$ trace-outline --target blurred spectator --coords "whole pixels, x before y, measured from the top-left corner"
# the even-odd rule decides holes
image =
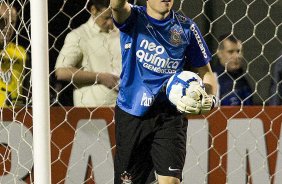
[[[250,87],[247,81],[244,76],[243,65],[242,45],[240,40],[236,39],[233,35],[225,35],[221,35],[219,39],[220,41],[217,52],[218,62],[213,66],[213,70],[217,75],[218,82],[219,84],[219,88],[218,95],[220,99],[220,105],[242,105],[240,104],[247,105],[254,105],[251,96],[252,92]]]
[[[109,0],[90,0],[87,7],[91,14],[91,16],[88,21],[72,31],[66,36],[65,42],[58,56],[55,68],[56,68],[56,75],[58,80],[71,81],[75,88],[73,94],[74,106],[83,107],[114,106],[117,95],[117,89],[121,67],[121,62],[119,36],[118,29],[114,28],[111,16],[111,11],[109,8]]]
[[[25,105],[25,99],[23,93],[23,81],[25,73],[25,65],[27,61],[27,57],[26,50],[21,46],[13,42],[14,37],[14,33],[16,29],[17,15],[17,10],[10,4],[5,1],[0,1],[0,47],[1,51],[0,72],[0,107],[18,106]]]
[[[282,105],[282,55],[281,55],[275,64],[273,68],[273,70],[272,74],[273,80],[271,82],[270,95],[273,95],[273,98],[272,96],[269,102],[269,105]]]

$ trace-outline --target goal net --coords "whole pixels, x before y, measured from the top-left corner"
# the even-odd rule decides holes
[[[219,98],[219,106],[206,116],[190,116],[187,137],[187,155],[183,173],[183,183],[235,184],[242,183],[282,183],[282,146],[280,142],[282,115],[282,92],[281,88],[282,48],[282,19],[281,12],[282,0],[223,0],[219,1],[207,0],[203,1],[185,0],[174,1],[174,10],[194,20],[197,24],[213,55],[211,64],[213,68],[219,65],[219,47],[222,35],[233,36],[242,44],[242,71],[236,78],[227,71],[227,64],[225,64],[223,72],[217,75],[218,80],[227,76],[232,82],[230,91]],[[66,62],[68,56],[61,53],[66,37],[72,30],[89,21],[90,13],[88,5],[89,0],[48,0],[48,8],[49,68],[51,152],[51,176],[53,184],[113,183],[113,159],[115,151],[114,118],[114,108],[106,103],[113,91],[104,92],[105,99],[98,105],[94,107],[89,107],[81,91],[79,96],[74,96],[73,91],[84,88],[75,81],[75,76],[81,71],[87,70],[90,64],[90,56],[86,54],[81,58],[81,62],[73,67],[77,68],[68,79],[57,80],[55,65],[60,53],[61,60]],[[0,83],[1,87],[0,96],[0,183],[34,183],[33,134],[33,108],[32,93],[40,93],[40,89],[34,89],[30,77],[33,70],[31,63],[31,54],[32,48],[31,43],[32,37],[30,31],[31,24],[30,7],[32,0],[0,0],[0,38],[1,44]],[[105,71],[116,74],[119,72],[116,65],[117,58],[110,37],[104,34],[100,42],[89,49],[94,53],[104,54],[102,58],[111,58]],[[237,87],[241,85],[241,79],[245,80],[250,88],[249,95],[243,98],[238,94]],[[234,94],[241,102],[234,106],[224,106],[224,101],[230,94]],[[139,0],[130,3],[144,5],[145,1]],[[89,40],[80,39],[75,44],[80,45]],[[248,99],[252,99],[252,105],[244,104]],[[74,98],[80,105],[74,107]],[[46,81],[43,76],[38,76],[39,80]],[[100,86],[95,82],[91,87]]]

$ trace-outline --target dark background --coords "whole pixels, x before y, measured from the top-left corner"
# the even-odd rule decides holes
[[[275,63],[281,58],[282,48],[282,15],[281,11],[282,7],[282,1],[272,0],[226,0],[222,1],[208,0],[201,1],[189,0],[185,0],[181,5],[181,1],[175,0],[174,9],[193,19],[199,27],[209,47],[213,54],[213,59],[215,59],[215,55],[218,44],[218,38],[221,34],[228,33],[232,33],[243,42],[245,67],[246,75],[249,82],[254,92],[253,96],[256,105],[261,105],[269,100],[271,96],[269,90],[272,79],[272,71]],[[50,85],[51,105],[72,105],[72,84],[67,82],[56,81],[54,74],[54,66],[59,52],[63,44],[66,34],[83,23],[87,21],[90,15],[85,8],[87,0],[48,0],[49,40]],[[30,15],[29,10],[30,2],[27,0],[18,0],[17,2],[13,1],[19,11],[20,20],[18,24],[19,34],[18,32],[17,37],[21,44],[25,46],[30,54],[31,50],[30,45]],[[145,0],[139,0],[138,4],[145,4]]]

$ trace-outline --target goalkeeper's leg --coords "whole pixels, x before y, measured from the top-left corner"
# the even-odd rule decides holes
[[[180,115],[176,113],[177,114],[173,114],[163,113],[162,116],[162,120],[158,129],[155,134],[151,152],[152,157],[158,178],[159,184],[171,184],[171,183],[175,184],[179,183],[182,179],[182,171],[184,166],[186,153],[186,140],[187,136],[186,135],[187,131],[188,121]]]
[[[132,183],[137,184],[142,184],[151,183],[147,179],[150,173],[153,168],[153,163],[150,154],[151,147],[152,141],[153,124],[150,123],[150,119],[146,120],[133,116],[125,112],[118,107],[115,108],[116,138],[116,150],[114,168],[115,166],[115,184],[119,184],[124,183],[128,184]]]
[[[142,184],[146,183],[153,166],[154,166],[159,179],[160,184],[173,183],[179,183],[182,175],[182,170],[184,166],[186,151],[186,138],[187,126],[188,124],[186,119],[184,120],[181,114],[174,108],[168,108],[168,106],[161,106],[167,108],[161,108],[157,105],[151,109],[150,113],[143,117],[139,117],[133,116],[125,112],[116,106],[115,112],[116,134],[116,144],[115,167],[115,184],[127,183]]]

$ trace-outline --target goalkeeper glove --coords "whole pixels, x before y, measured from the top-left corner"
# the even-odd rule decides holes
[[[208,112],[212,109],[213,109],[216,103],[216,99],[214,95],[208,95],[205,91],[200,85],[195,83],[188,88],[186,92],[186,95],[181,98],[177,103],[177,109],[181,112],[187,113],[190,114],[204,114]]]
[[[190,97],[196,96],[196,99],[194,100],[200,100],[201,102],[201,104],[199,114],[204,114],[208,112],[212,109],[213,109],[216,103],[216,97],[213,95],[208,95],[205,90],[201,87],[199,83],[193,85],[193,86],[189,87],[187,92],[190,93]],[[195,95],[192,96],[191,93]]]
[[[185,95],[187,96],[182,96],[180,100],[178,100],[177,105],[177,110],[181,112],[181,113],[194,114],[200,114],[201,110],[201,101],[197,100],[194,99],[189,96]]]
[[[216,103],[216,97],[213,95],[209,95],[205,94],[207,95],[203,95],[201,102],[201,109],[200,114],[204,114],[209,112],[212,108],[213,109]]]

